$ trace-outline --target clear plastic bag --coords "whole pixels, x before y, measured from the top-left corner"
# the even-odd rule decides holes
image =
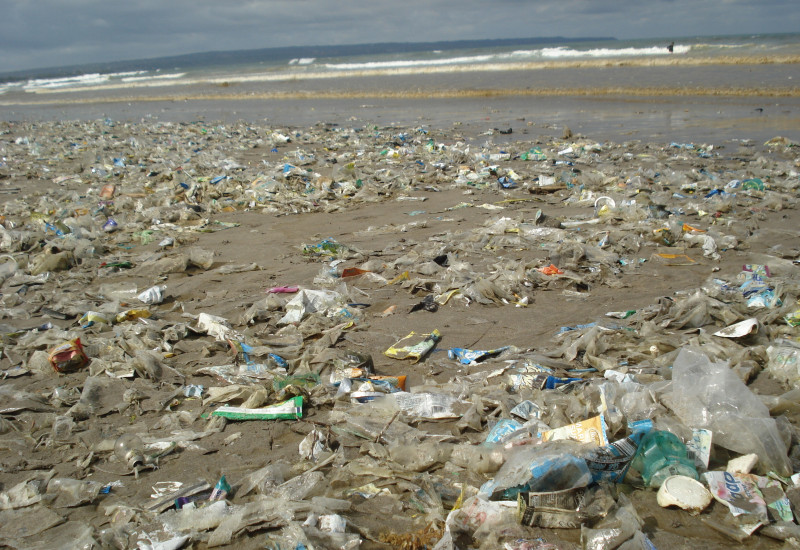
[[[763,403],[738,377],[728,366],[726,362],[713,362],[699,350],[691,348],[682,348],[676,357],[673,366],[673,410],[688,427],[711,429],[714,443],[741,454],[756,453],[760,458],[760,465],[768,471],[772,470],[782,475],[791,475],[792,471],[785,444],[779,433],[775,420],[770,417],[769,411]]]

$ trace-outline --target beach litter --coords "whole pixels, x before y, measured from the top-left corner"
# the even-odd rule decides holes
[[[59,122],[2,124],[0,183],[10,186],[0,208],[0,338],[0,545],[16,548],[54,547],[68,540],[81,547],[134,548],[235,547],[247,539],[269,548],[612,548],[729,546],[733,540],[771,549],[796,536],[800,486],[799,252],[796,235],[798,177],[796,153],[784,138],[732,150],[698,144],[601,144],[576,136],[502,143],[433,129],[351,124],[286,129],[248,124]],[[407,208],[425,200],[426,211]]]

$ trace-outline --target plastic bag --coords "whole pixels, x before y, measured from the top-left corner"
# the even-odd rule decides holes
[[[725,362],[712,362],[700,350],[683,347],[675,358],[673,366],[673,396],[675,412],[687,426],[712,430],[716,444],[741,454],[755,453],[760,457],[761,463],[767,470],[773,470],[782,475],[791,475],[792,472],[785,444],[779,433],[775,420],[771,418],[768,410],[759,397],[752,393]]]
[[[788,340],[780,339],[767,348],[767,355],[769,359],[767,369],[773,377],[777,379],[787,386],[794,388],[800,379],[800,347]]]
[[[545,447],[538,446],[525,448],[509,456],[494,478],[481,486],[479,494],[489,497],[509,499],[514,498],[521,492],[529,491],[538,492],[552,492],[588,486],[592,479],[592,475],[584,459],[562,451],[565,447],[549,445]]]

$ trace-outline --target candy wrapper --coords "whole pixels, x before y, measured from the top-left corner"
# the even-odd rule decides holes
[[[50,351],[48,355],[49,361],[55,371],[61,373],[72,372],[81,369],[90,362],[84,351],[79,337],[59,345]]]
[[[418,334],[412,331],[409,335],[399,341],[385,351],[384,354],[391,358],[401,359],[414,358],[414,363],[418,362],[430,352],[441,339],[441,334],[437,329],[428,334]]]

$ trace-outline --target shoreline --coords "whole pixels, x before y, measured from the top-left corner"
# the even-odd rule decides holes
[[[794,55],[772,56],[739,56],[691,57],[676,54],[663,57],[629,57],[594,59],[475,63],[400,67],[382,67],[335,70],[321,70],[310,66],[308,71],[296,70],[289,72],[234,73],[226,74],[221,71],[202,76],[195,73],[180,72],[173,80],[166,74],[144,80],[138,79],[121,82],[49,89],[45,88],[36,89],[36,93],[44,94],[146,88],[195,86],[292,82],[315,80],[324,81],[401,76],[408,77],[438,75],[466,75],[478,73],[544,72],[576,70],[619,69],[653,69],[727,67],[757,67],[793,65],[800,65],[800,56]],[[175,71],[186,71],[178,66]]]
[[[501,127],[521,133],[545,130],[555,136],[566,126],[574,132],[599,140],[707,141],[718,142],[735,139],[751,139],[762,142],[780,135],[800,141],[800,85],[786,69],[798,64],[717,65],[614,66],[520,70],[449,71],[457,66],[434,72],[363,74],[330,78],[312,78],[296,75],[290,80],[233,82],[220,79],[221,84],[198,83],[175,86],[162,82],[153,85],[103,89],[53,90],[44,93],[8,92],[0,96],[0,120],[17,121],[113,119],[127,121],[185,122],[199,120],[227,123],[239,120],[294,128],[353,119],[372,124],[426,125],[435,128],[450,128],[458,124],[474,125],[477,133]]]
[[[557,137],[568,127],[574,134],[601,141],[625,141],[633,139],[667,143],[675,141],[721,143],[733,140],[754,140],[761,143],[779,135],[800,141],[800,98],[751,96],[623,96],[610,94],[605,96],[572,96],[558,95],[536,96],[466,96],[450,98],[369,97],[286,99],[166,99],[153,97],[145,101],[119,99],[108,102],[86,99],[80,102],[18,105],[1,110],[0,119],[9,122],[41,122],[51,120],[95,120],[101,118],[132,122],[138,121],[184,123],[200,120],[223,124],[241,121],[275,127],[302,128],[321,123],[385,126],[389,125],[416,126],[445,129],[463,125],[470,126],[477,135],[496,128],[513,129],[515,140],[541,133]]]

